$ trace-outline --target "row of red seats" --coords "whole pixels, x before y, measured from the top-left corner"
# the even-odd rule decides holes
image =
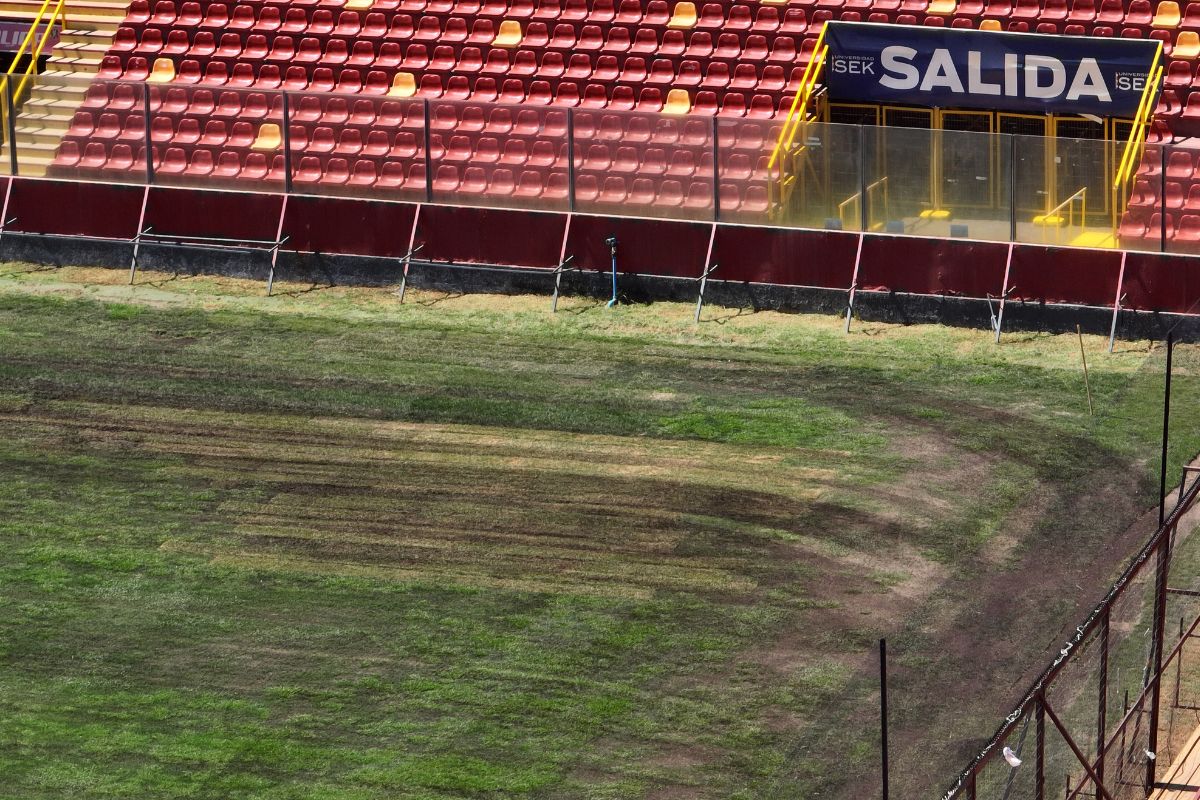
[[[432,180],[427,182],[424,165],[393,162],[381,166],[365,159],[328,158],[300,157],[292,177],[301,190],[325,191],[344,185],[364,192],[374,189],[430,190],[436,196],[490,195],[498,199],[514,197],[566,201],[570,192],[566,172],[543,173],[529,170],[516,173],[510,168],[459,167],[448,164],[438,165]],[[583,174],[575,177],[575,207],[585,210],[591,206],[635,204],[666,211],[677,208],[703,210],[714,208],[711,180],[691,181],[673,179],[627,178],[617,175],[602,176]],[[265,154],[228,151],[197,150],[189,156],[180,148],[168,148],[155,167],[156,179],[168,183],[175,177],[203,181],[282,181],[285,167],[281,155],[269,159]],[[81,152],[75,142],[65,142],[52,168],[55,174],[97,172],[118,179],[113,173],[127,172],[140,178],[145,168],[145,149],[136,154],[130,145],[116,144],[108,152],[102,143],[91,142]],[[764,186],[741,187],[730,182],[719,185],[721,215],[743,213],[758,218],[767,210],[767,195]]]
[[[1151,243],[1162,243],[1164,232],[1168,251],[1175,252],[1195,252],[1200,246],[1200,215],[1186,214],[1179,218],[1174,215],[1155,213],[1145,220],[1133,215],[1127,214],[1123,219],[1119,229],[1119,234],[1123,245],[1140,249]]]
[[[582,85],[574,81],[560,80],[556,89],[550,81],[507,79],[498,87],[495,78],[481,77],[472,82],[466,76],[451,76],[444,82],[438,74],[424,74],[415,93],[422,98],[514,104],[548,105],[629,111],[656,112],[664,108],[664,89],[646,87],[636,94],[632,86],[589,82]],[[790,104],[791,98],[785,87],[767,92],[756,92],[752,95],[732,90],[699,90],[694,92],[692,111],[697,114],[770,119]],[[301,85],[298,75],[294,82],[283,81],[280,86],[287,90],[385,96],[390,88],[382,71],[369,72],[365,85],[358,70],[343,69],[335,81],[332,69],[316,68],[311,79]],[[235,83],[219,75],[193,80],[181,73],[177,82],[244,88],[276,88],[272,82],[265,86],[255,80],[252,73]],[[129,67],[122,73],[111,67],[102,67],[99,77],[108,80],[145,80],[149,68],[137,59],[131,59]]]
[[[351,125],[366,129],[377,125],[392,130],[402,127],[423,131],[427,114],[431,131],[485,132],[494,135],[564,138],[568,135],[567,111],[550,108],[522,108],[441,102],[426,103],[419,101],[320,95],[290,96],[289,118],[293,122],[310,122],[333,126]],[[280,122],[283,118],[281,95],[256,92],[223,91],[218,94],[209,89],[172,86],[165,87],[97,83],[89,88],[80,109],[90,113],[140,111],[148,107],[151,113],[181,117]],[[668,146],[711,147],[715,123],[722,149],[757,151],[778,135],[775,127],[756,123],[654,115],[634,115],[573,111],[572,124],[576,138]],[[143,89],[148,93],[148,103],[141,94]]]
[[[184,52],[178,66],[180,80],[190,82],[202,67],[205,71],[199,80],[212,83],[239,82],[257,83],[265,73],[267,82],[284,81],[280,71],[283,66],[299,77],[293,66],[304,70],[305,77],[320,66],[333,69],[336,76],[341,67],[374,68],[388,78],[396,71],[425,71],[448,75],[488,75],[550,79],[595,80],[672,85],[695,85],[714,82],[716,73],[727,76],[725,84],[739,75],[754,76],[753,82],[743,83],[741,88],[752,88],[765,74],[778,76],[773,91],[783,87],[785,65],[790,66],[794,76],[803,66],[791,66],[801,59],[790,36],[778,38],[768,58],[731,64],[728,60],[690,58],[687,53],[677,59],[656,57],[647,68],[647,56],[573,53],[545,50],[539,59],[534,51],[521,49],[511,53],[505,49],[491,49],[485,61],[481,48],[468,47],[458,52],[447,46],[436,46],[431,54],[424,45],[410,44],[402,55],[399,45],[382,45],[378,54],[368,42],[358,42],[350,52],[344,48],[329,48],[322,55],[312,39],[301,40],[301,50],[311,44],[310,53],[302,58],[289,37],[280,37],[269,51],[256,35],[243,49],[235,36],[229,33],[210,55],[193,59],[194,51]],[[105,74],[117,71],[119,57],[122,72],[135,57],[146,60],[156,55],[140,49],[117,50],[101,65]]]

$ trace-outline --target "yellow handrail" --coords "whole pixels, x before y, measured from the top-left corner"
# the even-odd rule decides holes
[[[1159,64],[1162,51],[1162,42],[1160,41],[1149,72],[1147,84],[1140,99],[1128,142],[1114,177],[1113,187],[1117,188],[1128,179],[1134,166],[1134,159],[1144,141],[1153,111],[1152,101],[1164,68]]]
[[[0,84],[0,92],[7,89],[9,78],[13,73],[22,56],[27,52],[29,45],[38,29],[51,0],[44,0],[35,17],[17,52],[14,56],[9,68],[5,74],[3,84]]]
[[[773,168],[785,143],[789,146],[794,139],[795,129],[800,125],[796,114],[808,100],[812,85],[815,85],[816,75],[828,49],[824,44],[826,27],[824,23],[815,44],[812,57],[806,66],[799,85],[768,163],[768,168]]]
[[[1043,228],[1043,241],[1045,241],[1045,229],[1053,218],[1057,217],[1061,218],[1061,212],[1066,208],[1067,214],[1064,225],[1068,230],[1074,225],[1075,213],[1074,202],[1079,200],[1079,222],[1081,230],[1086,223],[1086,199],[1087,187],[1082,187],[1053,208],[1048,210],[1043,217],[1047,224]],[[1060,242],[1063,225],[1055,224],[1055,243]]]
[[[63,22],[65,28],[65,0],[58,0],[53,13],[50,17],[34,51],[22,79],[13,95],[13,99],[15,104],[32,75],[36,73],[37,62],[46,44],[51,38],[55,22],[59,20],[61,14],[64,18]],[[6,75],[6,86],[8,78]]]

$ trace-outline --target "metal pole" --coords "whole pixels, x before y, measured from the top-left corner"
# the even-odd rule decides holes
[[[1165,504],[1168,446],[1171,385],[1172,373],[1173,339],[1173,332],[1169,332],[1167,338],[1167,348],[1163,413],[1163,428],[1161,444],[1160,483],[1160,497],[1158,521],[1159,527],[1163,525],[1165,517]]]
[[[1165,202],[1164,200],[1161,205],[1160,218],[1160,252],[1166,252],[1167,232],[1167,218]],[[1160,144],[1160,185],[1159,198],[1165,198],[1165,183],[1167,159],[1166,147]]]
[[[6,87],[5,96],[7,116],[7,133],[9,141],[10,159],[10,172],[13,177],[19,176],[19,167],[17,150],[15,118],[16,114],[15,107],[14,87],[11,79],[6,78]]]
[[[1109,339],[1108,348],[1109,354],[1114,351],[1116,331],[1121,308],[1123,284],[1126,266],[1128,251],[1123,251],[1122,253],[1115,301]]]
[[[1096,774],[1101,783],[1104,779],[1107,698],[1108,676],[1109,636],[1110,627],[1111,606],[1106,606],[1102,621],[1100,635],[1100,654],[1098,690],[1097,739],[1097,751]],[[1100,799],[1100,790],[1097,784],[1096,791],[1096,799]]]
[[[1170,547],[1171,537],[1160,537],[1156,577],[1156,594],[1154,610],[1155,614],[1152,645],[1152,671],[1149,676],[1151,683],[1151,703],[1148,736],[1148,751],[1153,754],[1157,753],[1162,660],[1165,629],[1166,584],[1169,571]],[[1155,767],[1156,759],[1148,757],[1146,765],[1146,777],[1145,788],[1148,795],[1155,781]]]
[[[1015,134],[1009,134],[1010,140],[1010,241],[1014,243],[1017,239],[1017,143]]]
[[[713,200],[713,218],[714,222],[720,219],[720,202],[719,187],[720,163],[719,159],[720,155],[718,133],[718,118],[715,116],[711,118],[712,128],[712,144],[713,158],[712,165],[713,173],[712,178]]]
[[[575,185],[576,177],[575,154],[574,113],[574,109],[568,109],[567,118],[567,144],[568,188],[568,210],[572,212],[576,211],[576,196]]]
[[[881,638],[879,642],[880,688],[881,761],[882,777],[882,800],[889,800],[889,763],[888,740],[888,711],[886,638]]]
[[[860,182],[859,192],[860,202],[860,231],[865,232],[869,226],[869,210],[867,206],[867,178],[866,163],[867,165],[864,130],[861,125],[858,130],[859,138],[859,160]]]
[[[1045,735],[1045,709],[1043,699],[1039,694],[1036,704],[1036,732],[1035,787],[1035,800],[1044,800]]]
[[[282,123],[282,144],[284,151],[284,191],[288,194],[292,193],[293,187],[292,152],[290,130],[290,116],[289,93],[284,91],[281,95]]]
[[[426,178],[426,198],[427,202],[432,202],[433,198],[433,182],[431,148],[431,130],[430,103],[428,99],[424,99],[424,158]]]
[[[150,93],[150,84],[142,83],[144,119],[144,136],[146,156],[145,174],[147,184],[153,184],[155,171],[154,162],[154,147],[152,137]]]

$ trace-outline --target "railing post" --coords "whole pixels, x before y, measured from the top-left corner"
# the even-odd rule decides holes
[[[7,135],[9,140],[10,164],[11,175],[15,177],[19,175],[19,161],[17,152],[16,129],[15,121],[16,113],[14,91],[14,86],[10,77],[5,77],[5,84],[6,121]]]
[[[290,129],[290,93],[281,91],[282,129],[282,135],[281,139],[283,148],[285,174],[284,179],[284,191],[288,194],[292,193],[293,187],[292,151]]]
[[[1159,536],[1156,582],[1152,647],[1152,671],[1149,678],[1152,682],[1151,691],[1151,701],[1147,751],[1157,756],[1158,739],[1159,709],[1161,695],[1161,678],[1163,647],[1163,639],[1165,632],[1166,587],[1169,568],[1171,535]],[[1152,790],[1155,780],[1155,770],[1156,758],[1147,757],[1145,787],[1147,794]]]
[[[1105,755],[1108,663],[1109,649],[1109,638],[1111,611],[1111,606],[1106,606],[1103,615],[1100,631],[1100,657],[1098,683],[1097,747],[1097,760],[1095,769],[1099,782],[1103,783],[1105,772]],[[1095,797],[1099,800],[1102,795],[1098,784],[1095,789]]]
[[[858,128],[859,169],[860,175],[859,187],[860,205],[860,231],[865,233],[869,226],[869,216],[867,190],[867,163],[865,141],[865,128],[860,124]]]
[[[714,115],[711,119],[713,159],[712,163],[713,217],[714,222],[720,220],[720,206],[719,179],[720,171],[719,128],[718,117]]]
[[[1035,800],[1045,800],[1044,790],[1045,778],[1044,772],[1045,764],[1045,718],[1044,695],[1039,693],[1036,700],[1036,708],[1035,712],[1036,724],[1035,734],[1036,738],[1035,775],[1034,779],[1035,783]]]
[[[426,179],[426,202],[433,202],[433,181],[431,145],[431,133],[430,102],[427,97],[424,101],[423,113],[424,117],[424,156]]]
[[[574,121],[575,109],[567,108],[567,152],[568,184],[568,210],[573,213],[576,209],[576,191],[575,186],[576,178],[575,155],[575,128]]]
[[[1166,252],[1167,236],[1167,210],[1165,196],[1165,185],[1167,156],[1166,151],[1166,145],[1160,144],[1160,185],[1158,194],[1160,205],[1160,252]]]
[[[1010,197],[1009,201],[1010,207],[1010,242],[1017,242],[1017,143],[1015,134],[1009,134],[1010,142]]]
[[[146,156],[146,163],[145,168],[147,185],[153,185],[155,176],[154,155],[154,146],[152,136],[150,93],[152,84],[143,82],[141,85],[143,93],[144,137]]]

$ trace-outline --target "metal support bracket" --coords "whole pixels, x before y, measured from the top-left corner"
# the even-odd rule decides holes
[[[992,317],[992,328],[994,332],[994,343],[999,344],[1002,328],[1004,311],[1007,299],[1012,294],[1016,287],[1009,287],[1009,281],[1014,251],[1014,244],[1010,242],[1008,247],[1004,274],[999,301],[998,311]],[[989,295],[989,310],[991,307],[991,299]]]
[[[1115,334],[1122,305],[1127,295],[1123,293],[1123,284],[1126,268],[1126,264],[1128,252],[1126,251],[1122,253],[1114,306],[1108,346],[1109,353],[1114,352],[1115,342]]]
[[[561,277],[564,272],[574,270],[579,272],[579,268],[572,266],[571,263],[574,259],[574,255],[570,255],[563,259],[553,271],[554,279],[554,287],[552,297],[551,310],[554,314],[557,309],[557,305],[560,294]]]
[[[129,285],[133,285],[135,280],[139,253],[142,237],[143,235],[151,232],[152,228],[143,228],[148,203],[148,199],[151,186],[147,185],[144,190],[137,226],[137,233],[134,238],[130,268]]]
[[[271,248],[271,254],[270,267],[267,284],[267,296],[270,297],[273,291],[273,285],[275,278],[277,260],[280,249],[283,243],[287,241],[289,237],[284,236],[283,232],[289,195],[284,194],[281,206],[281,210],[274,244]]]
[[[694,321],[697,325],[700,321],[700,317],[704,301],[704,297],[707,281],[709,276],[718,269],[720,263],[713,263],[711,266],[707,267],[698,279],[699,283],[699,291],[694,316]]]
[[[865,234],[860,232],[859,234],[851,283],[848,293],[848,300],[845,315],[845,325],[844,332],[848,334],[850,330],[851,321],[853,316],[857,289],[858,287],[858,278]]]
[[[420,216],[423,205],[418,204],[414,214],[414,219],[410,235],[408,246],[408,250],[402,260],[402,272],[401,279],[398,291],[398,298],[400,303],[404,302],[406,292],[407,282],[412,257],[424,247],[424,243],[414,247],[417,233]]]

